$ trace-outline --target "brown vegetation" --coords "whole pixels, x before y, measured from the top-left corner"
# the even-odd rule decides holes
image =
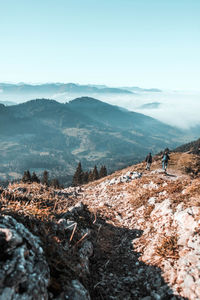
[[[170,199],[170,208],[172,216],[179,204],[183,205],[183,209],[193,206],[196,210],[200,205],[200,180],[198,175],[188,174],[185,168],[191,165],[195,167],[198,163],[198,157],[192,154],[171,153],[167,175],[161,171],[161,155],[154,158],[151,168],[151,172],[145,171],[145,162],[116,172],[111,175],[80,187],[75,187],[61,190],[36,183],[23,183],[9,185],[7,189],[0,189],[0,208],[1,214],[7,214],[12,216],[22,223],[34,234],[40,237],[51,272],[51,279],[49,290],[55,297],[61,293],[69,279],[79,278],[90,291],[94,299],[105,299],[109,289],[107,285],[110,281],[110,274],[116,274],[115,281],[124,272],[124,279],[128,272],[136,272],[136,261],[142,269],[142,262],[137,260],[138,255],[130,246],[132,240],[139,236],[138,232],[143,230],[148,232],[138,240],[138,251],[142,255],[150,242],[156,236],[157,232],[152,215],[157,204],[162,204],[166,199]],[[171,260],[172,264],[179,259],[180,246],[178,244],[178,236],[170,218],[166,226],[172,234],[161,234],[156,242],[153,263],[161,267],[161,261]],[[91,278],[84,277],[81,270],[85,267],[80,264],[79,271],[73,267],[79,263],[78,253],[83,242],[89,238],[94,244],[94,255],[91,259]],[[75,205],[81,201],[85,204],[82,213],[74,215],[73,220],[77,225],[72,225],[71,231],[60,230],[56,225],[61,218]],[[130,171],[143,172],[142,177],[127,182],[110,185],[109,181]],[[131,273],[138,285],[146,275],[139,275]],[[138,295],[146,296],[147,291],[141,292],[142,286]],[[132,266],[127,266],[130,257]],[[151,273],[155,275],[159,271],[155,270]],[[198,227],[195,233],[199,234]],[[90,228],[90,233],[85,229]],[[165,224],[162,230],[165,232]],[[195,219],[200,217],[196,214]],[[122,261],[126,267],[122,266]],[[146,261],[150,260],[149,256]],[[127,296],[126,292],[123,297]],[[117,282],[113,281],[113,285]]]

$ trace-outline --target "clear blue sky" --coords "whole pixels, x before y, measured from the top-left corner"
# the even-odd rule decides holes
[[[153,87],[173,89],[200,90],[200,0],[4,0],[0,0],[0,82],[74,82],[84,84],[90,83],[103,84],[114,86],[130,86]]]

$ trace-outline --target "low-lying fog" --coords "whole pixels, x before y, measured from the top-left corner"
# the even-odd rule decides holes
[[[155,92],[151,93],[145,92],[132,95],[95,95],[95,98],[101,100],[110,104],[117,105],[132,111],[138,112],[155,118],[159,120],[168,124],[186,129],[200,124],[200,92],[189,93],[189,92],[175,92]],[[57,100],[64,101],[60,97],[55,95],[54,99],[55,97]],[[68,97],[69,101],[73,99],[73,97]]]
[[[42,94],[40,95],[36,94],[30,95],[10,95],[6,98],[2,93],[0,100],[7,100],[19,103],[38,98],[47,98],[56,100],[63,103],[67,102],[81,96],[87,96],[95,98],[103,101],[113,105],[117,105],[132,111],[138,112],[155,118],[161,121],[171,125],[186,129],[199,125],[200,127],[200,92],[188,92],[166,91],[160,92],[138,92],[131,95],[125,94],[112,94],[114,95],[106,94],[90,94],[86,95],[65,93],[59,94],[50,94],[50,93],[46,95]],[[7,106],[8,105],[12,104],[7,102]]]

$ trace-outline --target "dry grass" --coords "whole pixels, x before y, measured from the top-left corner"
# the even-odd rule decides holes
[[[177,259],[179,258],[179,248],[177,244],[178,238],[176,234],[173,234],[175,235],[165,237],[160,240],[157,247],[156,252],[159,256],[166,258],[170,258]]]
[[[7,190],[2,191],[1,196],[1,212],[3,213],[14,212],[25,216],[29,216],[37,218],[39,220],[52,220],[55,216],[55,214],[60,214],[66,211],[68,207],[76,204],[77,200],[71,196],[66,194],[60,195],[56,191],[55,189],[48,187],[36,183],[32,184],[27,184],[22,183],[18,184],[14,184],[9,186]]]
[[[167,198],[169,198],[172,202],[172,206],[175,207],[180,203],[183,202],[185,207],[194,206],[200,206],[200,179],[192,179],[188,177],[178,178],[177,176],[176,180],[166,180],[162,178],[158,175],[151,176],[147,175],[140,179],[138,179],[130,183],[127,187],[127,191],[129,195],[130,202],[135,210],[143,205],[148,207],[148,200],[153,197],[156,198],[156,202],[161,202]],[[156,189],[153,185],[151,188],[151,183],[156,184]],[[144,186],[150,184],[150,187],[144,188]]]
[[[38,184],[21,184],[10,185],[7,190],[0,190],[0,213],[10,215],[20,222],[34,234],[40,238],[51,273],[51,281],[49,289],[56,297],[61,292],[68,281],[79,276],[74,268],[79,262],[78,250],[81,243],[84,239],[82,230],[88,227],[92,228],[93,215],[86,210],[84,210],[82,215],[77,215],[75,219],[78,223],[78,227],[74,233],[73,238],[70,242],[71,231],[66,231],[61,227],[57,226],[57,221],[68,209],[70,207],[80,201],[72,195],[65,193],[60,193],[54,189]]]

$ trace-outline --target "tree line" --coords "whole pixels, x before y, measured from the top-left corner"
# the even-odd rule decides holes
[[[81,162],[79,162],[75,172],[73,176],[72,185],[75,186],[81,185],[104,177],[107,176],[107,171],[106,166],[102,165],[99,171],[98,170],[96,164],[93,169],[88,172],[89,171],[84,172],[82,168]]]
[[[25,170],[22,178],[21,181],[25,183],[33,183],[31,182],[41,183],[47,186],[51,186],[55,188],[60,188],[60,186],[59,182],[57,178],[55,178],[50,181],[49,180],[48,172],[45,170],[43,173],[41,180],[39,178],[36,174],[37,173],[33,172],[32,175],[28,169],[26,172]]]
[[[76,186],[84,184],[104,177],[107,176],[107,171],[106,166],[102,165],[99,171],[98,170],[96,164],[93,169],[88,172],[89,171],[84,172],[82,168],[81,162],[80,161],[73,176],[72,183],[73,186]],[[37,183],[41,183],[47,186],[51,186],[55,188],[59,188],[61,187],[57,178],[55,178],[50,181],[49,178],[48,173],[46,170],[44,171],[41,179],[39,179],[39,178],[35,172],[31,174],[29,170],[25,170],[21,181],[25,183],[31,183],[35,182]]]

